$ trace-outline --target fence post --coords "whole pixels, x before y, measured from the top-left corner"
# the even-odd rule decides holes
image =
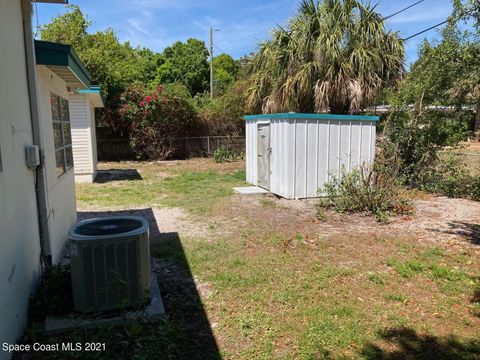
[[[210,137],[207,137],[207,153],[208,155],[212,154],[210,152]]]

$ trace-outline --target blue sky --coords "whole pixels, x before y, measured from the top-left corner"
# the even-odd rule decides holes
[[[134,45],[145,46],[155,51],[159,51],[178,40],[184,41],[192,36],[208,43],[208,30],[211,26],[221,31],[215,33],[215,54],[226,52],[236,58],[254,51],[259,42],[268,38],[269,32],[276,24],[285,25],[297,8],[299,0],[134,0],[69,0],[71,4],[79,5],[92,21],[91,31],[102,30],[110,27],[114,29],[122,41],[128,40]],[[446,19],[452,10],[451,0],[424,0],[422,3],[388,20],[388,26],[391,30],[398,31],[402,37],[406,37]],[[64,6],[55,4],[37,4],[38,24],[48,23],[53,17],[66,11]],[[389,15],[417,1],[415,0],[380,0],[376,10],[385,15]],[[438,32],[433,30],[406,42],[407,65],[416,59],[418,46],[424,38],[432,39],[438,36]],[[37,21],[34,16],[34,28]]]

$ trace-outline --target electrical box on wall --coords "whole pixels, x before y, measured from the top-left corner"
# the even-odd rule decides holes
[[[29,145],[25,147],[26,157],[26,163],[27,167],[32,169],[38,167],[40,164],[40,155],[39,146],[35,145]]]

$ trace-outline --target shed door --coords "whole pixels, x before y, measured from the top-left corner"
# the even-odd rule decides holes
[[[259,186],[268,190],[270,189],[270,155],[271,151],[270,144],[270,124],[258,124],[257,131],[258,129],[257,138],[257,165],[258,179],[257,181]]]

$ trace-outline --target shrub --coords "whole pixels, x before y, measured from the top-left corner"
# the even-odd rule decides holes
[[[387,222],[390,214],[411,214],[413,209],[409,201],[401,197],[398,175],[400,167],[398,162],[392,154],[389,154],[385,151],[378,155],[377,161],[372,165],[364,164],[348,173],[344,167],[340,177],[334,177],[321,189],[321,193],[326,196],[320,199],[318,206],[321,208],[332,208],[338,212],[356,212],[371,213],[381,222]]]
[[[160,86],[151,93],[147,93],[141,89],[134,87],[129,88],[124,94],[122,98],[123,102],[120,112],[123,120],[129,122],[130,126],[130,143],[138,158],[152,160],[162,160],[174,157],[182,157],[182,148],[178,142],[178,138],[187,136],[187,132],[195,123],[196,116],[192,105],[183,98],[175,95],[169,97],[163,94],[163,87]]]
[[[221,146],[215,150],[213,155],[214,157],[215,162],[219,163],[236,161],[238,157],[238,155],[232,150],[227,147],[223,146]]]
[[[399,170],[399,174],[406,185],[420,188],[428,183],[438,164],[439,153],[445,146],[456,146],[461,140],[466,140],[471,132],[472,115],[461,111],[457,111],[447,114],[441,111],[419,109],[414,111],[401,107],[394,109],[382,125],[383,129],[382,137],[393,146],[402,165]]]
[[[203,127],[209,135],[226,135],[230,136],[237,135],[242,135],[244,132],[244,121],[242,118],[245,113],[245,99],[243,95],[246,87],[246,83],[242,81],[237,81],[226,93],[220,97],[216,98],[212,101],[205,101],[205,97],[197,97],[195,101],[199,107],[199,117]]]
[[[73,311],[73,302],[71,284],[70,269],[67,267],[53,266],[45,275],[42,279],[40,284],[36,292],[31,296],[29,304],[29,321],[42,323],[48,315],[63,316]]]
[[[442,157],[438,162],[438,164],[430,176],[427,182],[423,187],[426,191],[433,192],[450,197],[459,198],[470,198],[474,200],[480,200],[480,163],[478,167],[477,175],[474,175],[460,156],[453,154]]]

